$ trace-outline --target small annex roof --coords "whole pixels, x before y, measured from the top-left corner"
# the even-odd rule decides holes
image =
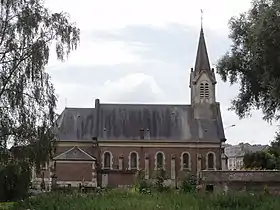
[[[70,161],[68,160],[75,161],[79,161],[83,160],[85,161],[90,160],[95,161],[96,159],[86,152],[80,148],[76,146],[75,146],[70,149],[64,152],[53,158],[55,160],[59,160]]]

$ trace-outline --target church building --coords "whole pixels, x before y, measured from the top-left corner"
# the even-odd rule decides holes
[[[190,82],[191,104],[182,105],[172,104],[118,104],[104,103],[96,98],[94,108],[65,108],[57,121],[57,131],[58,137],[56,153],[45,173],[46,178],[55,175],[58,184],[76,186],[80,183],[91,186],[96,186],[98,178],[103,186],[119,187],[133,184],[137,170],[143,170],[146,179],[153,179],[155,172],[161,168],[165,170],[167,179],[171,181],[182,179],[187,171],[197,176],[201,170],[219,170],[226,169],[226,158],[224,154],[224,148],[225,136],[221,114],[220,105],[216,100],[216,80],[214,70],[210,66],[203,29],[201,27],[195,65],[190,71]],[[98,170],[100,175],[96,176]]]

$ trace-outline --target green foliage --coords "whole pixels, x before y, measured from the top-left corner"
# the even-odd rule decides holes
[[[271,143],[271,145],[268,150],[269,153],[273,155],[278,159],[279,159],[280,155],[280,133],[278,132],[277,131],[275,138]],[[279,167],[280,169],[280,165],[278,162],[277,164]]]
[[[139,170],[136,175],[136,179],[135,181],[134,188],[139,192],[145,194],[149,194],[151,193],[152,185],[148,180],[145,180],[145,174],[143,170]]]
[[[89,210],[93,209],[100,210],[106,209],[123,210],[129,210],[133,209],[137,210],[144,209],[154,210],[158,209],[171,210],[205,209],[210,210],[264,210],[268,209],[273,210],[279,210],[280,199],[277,197],[266,195],[252,195],[243,193],[222,195],[210,194],[174,193],[176,192],[157,193],[149,194],[151,195],[136,193],[132,193],[122,190],[111,190],[101,195],[93,193],[94,194],[79,194],[75,193],[71,194],[62,194],[54,193],[41,195],[18,203],[12,209],[18,210],[33,209],[38,209],[42,210],[47,209],[55,209],[66,210],[70,209]]]
[[[12,208],[15,203],[13,202],[3,202],[1,203],[0,201],[0,209],[3,210],[7,210]]]
[[[264,199],[268,197],[257,194],[258,195],[251,195],[247,193],[234,193],[236,194],[224,195],[220,194],[211,196],[210,203],[211,206],[215,206],[218,209],[245,209],[247,210],[264,209],[263,206],[267,206],[269,204],[262,204],[263,201],[264,203]],[[272,206],[273,210],[275,207],[273,208]]]
[[[18,146],[27,145],[24,156],[30,160],[31,164],[35,164],[39,168],[52,154],[52,150],[55,137],[52,128],[55,124],[56,114],[55,116],[56,99],[53,86],[47,73],[44,68],[48,63],[51,46],[55,46],[56,50],[57,58],[62,61],[68,56],[70,52],[76,48],[79,41],[80,31],[74,24],[70,22],[67,14],[63,13],[50,13],[44,6],[44,1],[40,0],[2,0],[0,4],[0,96],[0,162],[7,165],[9,158],[7,147],[8,143],[11,142]]]
[[[154,187],[157,191],[162,192],[166,191],[170,188],[166,186],[165,186],[164,182],[166,178],[166,171],[164,169],[160,169],[156,171],[156,179]]]
[[[259,109],[263,111],[265,120],[279,119],[280,97],[280,46],[277,41],[280,40],[280,2],[277,0],[254,0],[250,9],[237,17],[233,17],[229,22],[230,32],[229,36],[232,41],[231,49],[219,61],[217,65],[217,71],[221,76],[224,81],[230,81],[231,84],[236,83],[240,84],[239,95],[232,101],[232,105],[231,109],[235,111],[240,118],[246,117],[254,109]]]
[[[268,187],[269,186],[265,185],[263,191],[264,195],[269,195],[270,191],[269,193]]]
[[[183,192],[195,192],[196,190],[197,181],[196,176],[189,173],[187,173],[183,181],[182,180],[181,189]]]
[[[278,168],[277,167],[277,161],[276,157],[268,152],[264,151],[257,151],[259,152],[250,153],[246,153],[243,158],[244,168],[249,168],[262,169],[266,169],[270,170]]]
[[[25,162],[18,162],[20,163],[8,164],[8,165],[4,167],[0,167],[0,201],[6,201],[17,200],[25,198],[28,194],[29,185],[30,181],[31,173],[29,166],[29,164]]]

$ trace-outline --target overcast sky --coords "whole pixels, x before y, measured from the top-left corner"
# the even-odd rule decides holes
[[[71,0],[46,0],[46,5],[54,12],[64,11],[69,13],[72,21],[76,22],[81,31],[81,42],[77,51],[73,52],[65,63],[61,63],[55,60],[55,53],[51,57],[47,71],[51,74],[58,98],[58,113],[66,107],[94,107],[94,98],[99,98],[101,102],[152,103],[160,103],[185,104],[190,102],[189,76],[190,70],[194,65],[200,26],[200,9],[203,9],[203,22],[208,51],[213,68],[217,59],[223,55],[231,44],[228,38],[228,29],[227,25],[229,18],[247,10],[250,5],[250,0],[198,0],[194,1],[182,0],[81,0],[77,1]],[[223,83],[217,75],[218,80],[217,89],[217,99],[221,104],[224,125],[228,142],[234,144],[241,142],[247,142],[255,144],[260,143],[264,144],[273,139],[277,127],[263,121],[261,112],[254,112],[252,117],[241,121],[233,112],[227,110],[230,105],[230,101],[238,94],[238,87]],[[229,127],[234,123],[235,127]]]

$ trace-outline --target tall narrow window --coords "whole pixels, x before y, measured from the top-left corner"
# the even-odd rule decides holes
[[[205,89],[204,94],[205,92],[205,98],[208,99],[209,97],[209,87],[208,83],[205,83]]]
[[[164,157],[162,152],[158,152],[156,155],[156,169],[163,169],[164,167]]]
[[[208,169],[214,169],[215,164],[214,161],[215,161],[214,158],[214,154],[213,153],[209,153],[207,159]]]
[[[104,155],[104,161],[103,159],[104,163],[104,168],[106,169],[110,169],[111,167],[111,153],[109,152],[105,152]]]
[[[129,159],[130,157],[130,164],[129,162],[130,166],[130,169],[137,169],[138,161],[138,156],[136,152],[133,152],[131,153]]]
[[[182,154],[182,161],[181,159],[182,163],[182,169],[189,169],[190,167],[190,157],[189,153],[186,152]]]
[[[203,99],[205,95],[205,88],[204,83],[201,83],[200,86],[200,98]]]

